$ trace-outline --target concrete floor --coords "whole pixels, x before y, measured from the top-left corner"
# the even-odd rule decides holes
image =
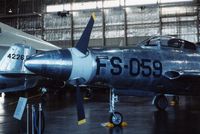
[[[58,95],[50,94],[52,95],[47,95],[45,107],[45,134],[186,134],[190,133],[195,134],[200,134],[200,128],[199,126],[200,122],[200,102],[198,97],[180,97],[180,105],[175,107],[171,106],[167,108],[166,112],[161,112],[157,111],[155,107],[151,105],[152,98],[148,97],[141,98],[135,97],[120,97],[120,103],[117,104],[117,111],[121,112],[124,116],[124,120],[128,123],[128,127],[121,128],[117,127],[112,129],[106,128],[101,126],[101,123],[107,122],[109,117],[108,110],[109,104],[107,95],[100,95],[94,100],[85,101],[85,110],[87,121],[87,123],[81,126],[78,126],[76,120],[76,107],[74,101],[73,96],[63,94],[62,95]],[[20,122],[13,118],[13,114],[16,106],[16,102],[19,95],[14,96],[10,96],[5,98],[0,98],[0,134],[9,134],[26,133],[26,113],[24,113],[23,120]],[[29,102],[31,104],[35,103],[36,104],[40,101],[39,97],[30,97]]]

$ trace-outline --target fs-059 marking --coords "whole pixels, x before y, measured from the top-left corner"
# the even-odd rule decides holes
[[[130,58],[128,63],[127,64],[123,63],[123,60],[119,57],[111,57],[111,58],[107,60],[109,61],[111,65],[110,72],[113,75],[121,75],[123,69],[127,69],[130,75],[135,77],[141,74],[142,76],[147,77],[153,76],[154,77],[160,77],[162,74],[162,63],[158,60],[146,59]],[[102,58],[97,57],[96,60],[97,64],[97,68],[96,75],[100,75],[100,72],[101,68],[106,68],[106,63],[101,62]]]

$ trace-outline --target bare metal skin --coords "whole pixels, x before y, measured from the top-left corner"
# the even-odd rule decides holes
[[[154,37],[139,44],[135,47],[117,48],[94,48],[88,49],[88,52],[86,56],[81,58],[83,59],[90,55],[93,57],[93,61],[90,62],[93,68],[91,74],[90,79],[87,80],[83,77],[79,76],[84,82],[80,84],[85,84],[104,83],[111,87],[118,89],[141,90],[149,91],[157,93],[177,94],[181,94],[194,95],[199,94],[198,90],[200,70],[200,54],[198,49],[196,45],[190,42],[175,38],[166,36],[167,37]],[[70,78],[71,71],[73,67],[73,62],[72,58],[74,54],[67,49],[63,55],[63,50],[50,51],[50,52],[31,57],[25,64],[28,69],[34,72],[39,74],[64,80],[69,81],[74,78]],[[50,65],[49,62],[50,60],[55,66]],[[63,64],[63,61],[68,61],[68,64]],[[84,68],[84,65],[80,65],[80,68]],[[57,56],[48,56],[50,55],[55,55],[56,52]],[[93,64],[95,61],[95,65]]]
[[[4,56],[3,57],[0,62],[0,92],[13,92],[25,90],[35,87],[38,83],[39,80],[41,80],[41,78],[40,76],[36,76],[31,72],[27,70],[24,66],[24,60],[29,56],[35,53],[36,53],[34,49],[30,47],[20,44],[16,44],[12,46],[11,46]]]
[[[90,49],[91,53],[98,63],[96,76],[93,78],[92,82],[96,82],[101,81],[107,83],[117,89],[141,90],[150,91],[158,93],[177,94],[181,94],[196,95],[200,93],[198,90],[199,85],[200,63],[200,54],[197,49],[189,48],[184,48],[184,42],[180,47],[176,47],[169,44],[162,44],[149,45],[144,42],[135,47],[129,48],[121,48],[99,49]],[[161,37],[156,39],[162,39]]]
[[[168,101],[165,95],[168,94],[172,94],[174,101],[178,102],[179,98],[175,95],[199,95],[200,93],[198,90],[200,79],[200,56],[198,47],[194,43],[168,36],[153,37],[142,42],[135,47],[117,48],[92,48],[88,49],[89,40],[95,17],[92,15],[79,41],[75,47],[62,50],[51,51],[35,55],[32,56],[25,61],[25,67],[36,74],[55,79],[68,82],[76,87],[78,124],[82,124],[86,122],[82,99],[79,86],[83,85],[104,84],[110,88],[110,108],[109,112],[111,113],[110,122],[116,125],[120,125],[123,120],[123,116],[115,110],[115,104],[119,94],[124,95],[154,95],[153,104],[160,110],[165,110],[168,105]]]

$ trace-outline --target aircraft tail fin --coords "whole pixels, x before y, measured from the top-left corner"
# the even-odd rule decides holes
[[[90,36],[93,26],[94,22],[96,18],[95,14],[93,13],[91,16],[91,17],[83,33],[82,34],[82,35],[75,47],[76,48],[81,52],[84,54],[86,54],[89,42]]]
[[[20,44],[16,44],[12,46],[11,46],[3,57],[0,62],[0,74],[28,74],[31,72],[27,70],[24,66],[24,61],[27,57],[28,56],[33,54],[36,53],[36,50],[31,47]]]

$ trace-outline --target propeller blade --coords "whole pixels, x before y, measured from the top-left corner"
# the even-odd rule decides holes
[[[77,79],[76,84],[76,96],[77,110],[78,124],[78,125],[82,125],[82,124],[86,123],[85,115],[83,103],[83,98],[81,94],[79,85],[79,81]]]
[[[86,54],[89,42],[90,36],[93,26],[94,22],[96,18],[95,14],[93,13],[91,16],[91,17],[83,33],[82,34],[82,35],[75,47],[76,48],[81,52],[84,54]]]

